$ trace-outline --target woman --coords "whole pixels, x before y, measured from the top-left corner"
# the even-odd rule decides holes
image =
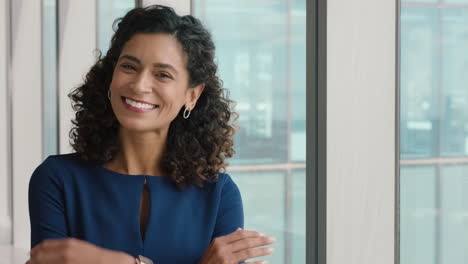
[[[223,173],[227,164],[224,160],[234,155],[232,138],[236,130],[231,121],[231,101],[224,96],[220,81],[216,75],[217,67],[214,62],[215,48],[208,31],[192,16],[179,16],[170,8],[162,6],[133,9],[120,20],[109,50],[90,70],[83,84],[70,94],[76,113],[70,137],[75,153],[50,156],[34,172],[29,183],[29,206],[31,226],[31,258],[28,263],[38,264],[71,263],[152,263],[197,263],[201,264],[236,263],[252,258],[271,254],[273,249],[259,246],[272,244],[275,240],[258,232],[243,230],[243,207],[239,189],[228,174]]]

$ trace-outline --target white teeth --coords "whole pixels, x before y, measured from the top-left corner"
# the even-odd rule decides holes
[[[126,98],[125,97],[125,102],[130,105],[137,108],[144,109],[149,109],[156,108],[156,105],[147,104],[133,101],[133,100]]]

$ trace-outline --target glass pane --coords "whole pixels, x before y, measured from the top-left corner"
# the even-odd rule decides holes
[[[416,158],[433,157],[438,155],[438,137],[439,117],[438,112],[439,104],[438,95],[440,64],[439,44],[440,30],[438,24],[438,14],[437,10],[430,8],[402,8],[401,17],[401,70],[400,125],[401,159]]]
[[[437,222],[437,217],[438,207],[437,203],[438,193],[436,170],[434,166],[402,166],[400,170],[400,197],[401,201],[400,214],[400,264],[407,264],[421,263],[430,264],[437,264],[436,242],[438,229]]]
[[[250,172],[234,172],[230,173],[236,183],[239,187],[242,196],[244,208],[245,230],[253,230],[265,233],[266,235],[275,237],[276,241],[273,246],[275,250],[272,255],[250,259],[249,261],[267,260],[270,263],[275,263],[279,264],[284,263],[285,255],[285,226],[286,220],[285,209],[285,173],[280,171],[271,171],[265,172],[254,171]]]
[[[58,112],[57,89],[57,23],[56,9],[57,5],[55,0],[43,0],[42,32],[43,36],[42,40],[43,44],[42,48],[43,52],[43,69],[42,73],[43,79],[43,148],[43,160],[50,155],[58,154]]]
[[[113,23],[116,19],[124,16],[127,12],[135,7],[136,1],[132,0],[97,0],[98,8],[98,43],[98,47],[103,54],[105,54],[110,46],[110,42],[111,38],[114,33],[113,28]]]
[[[443,31],[443,43],[441,52],[443,55],[442,88],[443,108],[443,113],[441,113],[443,128],[442,134],[443,150],[442,156],[468,156],[468,48],[468,9],[443,9],[442,17]]]
[[[400,233],[400,263],[468,263],[468,257],[468,207],[468,145],[468,49],[468,6],[449,5],[466,3],[468,1],[444,1],[444,4],[417,8],[403,5],[401,17],[401,118],[400,122],[401,154],[402,161],[412,158],[411,165],[401,166],[400,205],[401,220]],[[436,158],[432,159],[420,160],[414,158]]]
[[[306,169],[301,169],[299,170],[294,170],[292,176],[292,228],[291,232],[292,236],[291,241],[292,254],[292,258],[291,263],[306,263],[306,195]]]
[[[402,0],[402,3],[433,3],[435,4],[439,2],[439,0]]]
[[[292,91],[291,105],[292,119],[291,144],[291,160],[295,162],[305,162],[306,154],[305,150],[306,134],[306,49],[306,0],[302,0],[300,1],[292,1],[291,8],[291,32],[290,41],[291,65],[290,76]]]
[[[468,0],[442,0],[447,4],[468,4]]]
[[[194,15],[201,19],[212,33],[217,49],[220,76],[224,83],[224,87],[229,90],[231,99],[237,102],[235,109],[241,115],[237,122],[240,128],[235,138],[236,154],[230,164],[276,163],[283,163],[287,161],[288,84],[288,8],[287,1],[281,0],[268,0],[255,1],[241,0],[237,1],[223,0],[194,0]]]
[[[216,53],[220,77],[229,93],[230,98],[237,103],[234,109],[240,116],[236,123],[241,127],[234,140],[236,153],[230,164],[242,169],[230,173],[240,187],[244,202],[246,229],[257,230],[276,237],[277,241],[273,246],[275,250],[272,256],[256,258],[248,261],[265,260],[277,264],[296,264],[305,263],[305,172],[305,168],[293,170],[283,164],[305,163],[306,117],[306,30],[306,0],[265,0],[253,1],[241,0],[237,1],[219,0],[193,0],[192,12],[211,31],[216,47]],[[262,171],[256,171],[256,167],[261,167]]]
[[[441,206],[440,233],[441,238],[440,249],[441,259],[440,263],[468,263],[468,188],[468,164],[456,165],[443,166],[441,170],[441,188],[440,202]]]

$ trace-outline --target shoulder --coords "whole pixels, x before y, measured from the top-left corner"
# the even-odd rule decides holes
[[[69,153],[67,154],[51,155],[46,158],[39,166],[56,169],[82,168],[87,167],[91,165],[89,162],[84,161],[80,159],[80,155],[77,153]]]
[[[38,168],[49,169],[59,169],[68,167],[83,166],[84,164],[79,158],[79,154],[77,153],[68,153],[70,154],[65,154],[51,155],[46,158],[38,167]]]
[[[78,153],[68,153],[70,154],[49,155],[43,162],[37,166],[32,175],[32,180],[38,178],[43,180],[46,178],[55,178],[55,180],[60,180],[60,182],[64,171],[68,170],[71,168],[76,167],[83,166],[83,164],[79,159]]]
[[[222,188],[226,185],[230,185],[230,184],[234,183],[234,182],[230,175],[228,173],[218,172],[220,171],[216,172],[217,176],[217,178],[218,179],[214,180],[214,177],[208,177],[207,181],[206,182],[211,185],[215,186],[217,188]]]
[[[212,182],[215,186],[216,192],[218,192],[220,196],[224,196],[228,194],[239,194],[240,192],[239,188],[234,180],[229,173],[216,172],[218,173],[218,178],[217,182]]]

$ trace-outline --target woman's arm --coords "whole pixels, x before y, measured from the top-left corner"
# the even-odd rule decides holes
[[[64,195],[63,182],[62,178],[54,172],[51,162],[46,160],[39,166],[35,170],[30,178],[28,196],[31,231],[31,248],[35,247],[39,243],[46,239],[55,239],[68,237],[68,232],[65,215]]]
[[[212,239],[212,242],[199,263],[204,264],[218,263],[224,261],[235,261],[239,263],[244,263],[248,259],[272,254],[273,248],[258,248],[262,246],[274,244],[275,240],[260,233],[255,231],[242,230],[244,227],[244,216],[242,199],[241,194],[239,189],[230,176],[226,173],[226,178],[222,189],[221,198],[215,229]],[[262,261],[256,261],[251,264],[267,263]]]
[[[222,188],[220,202],[215,228],[212,239],[229,234],[233,233],[239,228],[244,228],[244,219],[243,204],[241,194],[239,188],[228,174],[224,175],[226,177]]]
[[[212,237],[212,241],[217,238],[230,234],[234,232],[239,228],[244,228],[244,217],[243,204],[241,195],[240,191],[238,187],[232,179],[229,174],[225,174],[226,178],[222,188],[220,204],[215,227],[214,233]],[[243,261],[238,263],[245,263]]]
[[[47,239],[40,243],[31,250],[31,258],[26,264],[87,264],[91,263],[98,264],[106,264],[110,263],[117,264],[136,264],[136,259],[126,253],[110,250],[96,246],[88,242],[72,238],[68,238],[66,239]]]
[[[51,160],[46,160],[33,172],[29,184],[28,197],[31,232],[31,259],[27,262],[36,264],[45,263],[51,264],[56,263],[108,263],[135,264],[136,260],[131,256],[123,252],[110,250],[97,246],[85,241],[73,238],[69,238],[69,233],[67,225],[65,206],[64,185],[63,178],[57,174],[53,166],[59,166]]]

